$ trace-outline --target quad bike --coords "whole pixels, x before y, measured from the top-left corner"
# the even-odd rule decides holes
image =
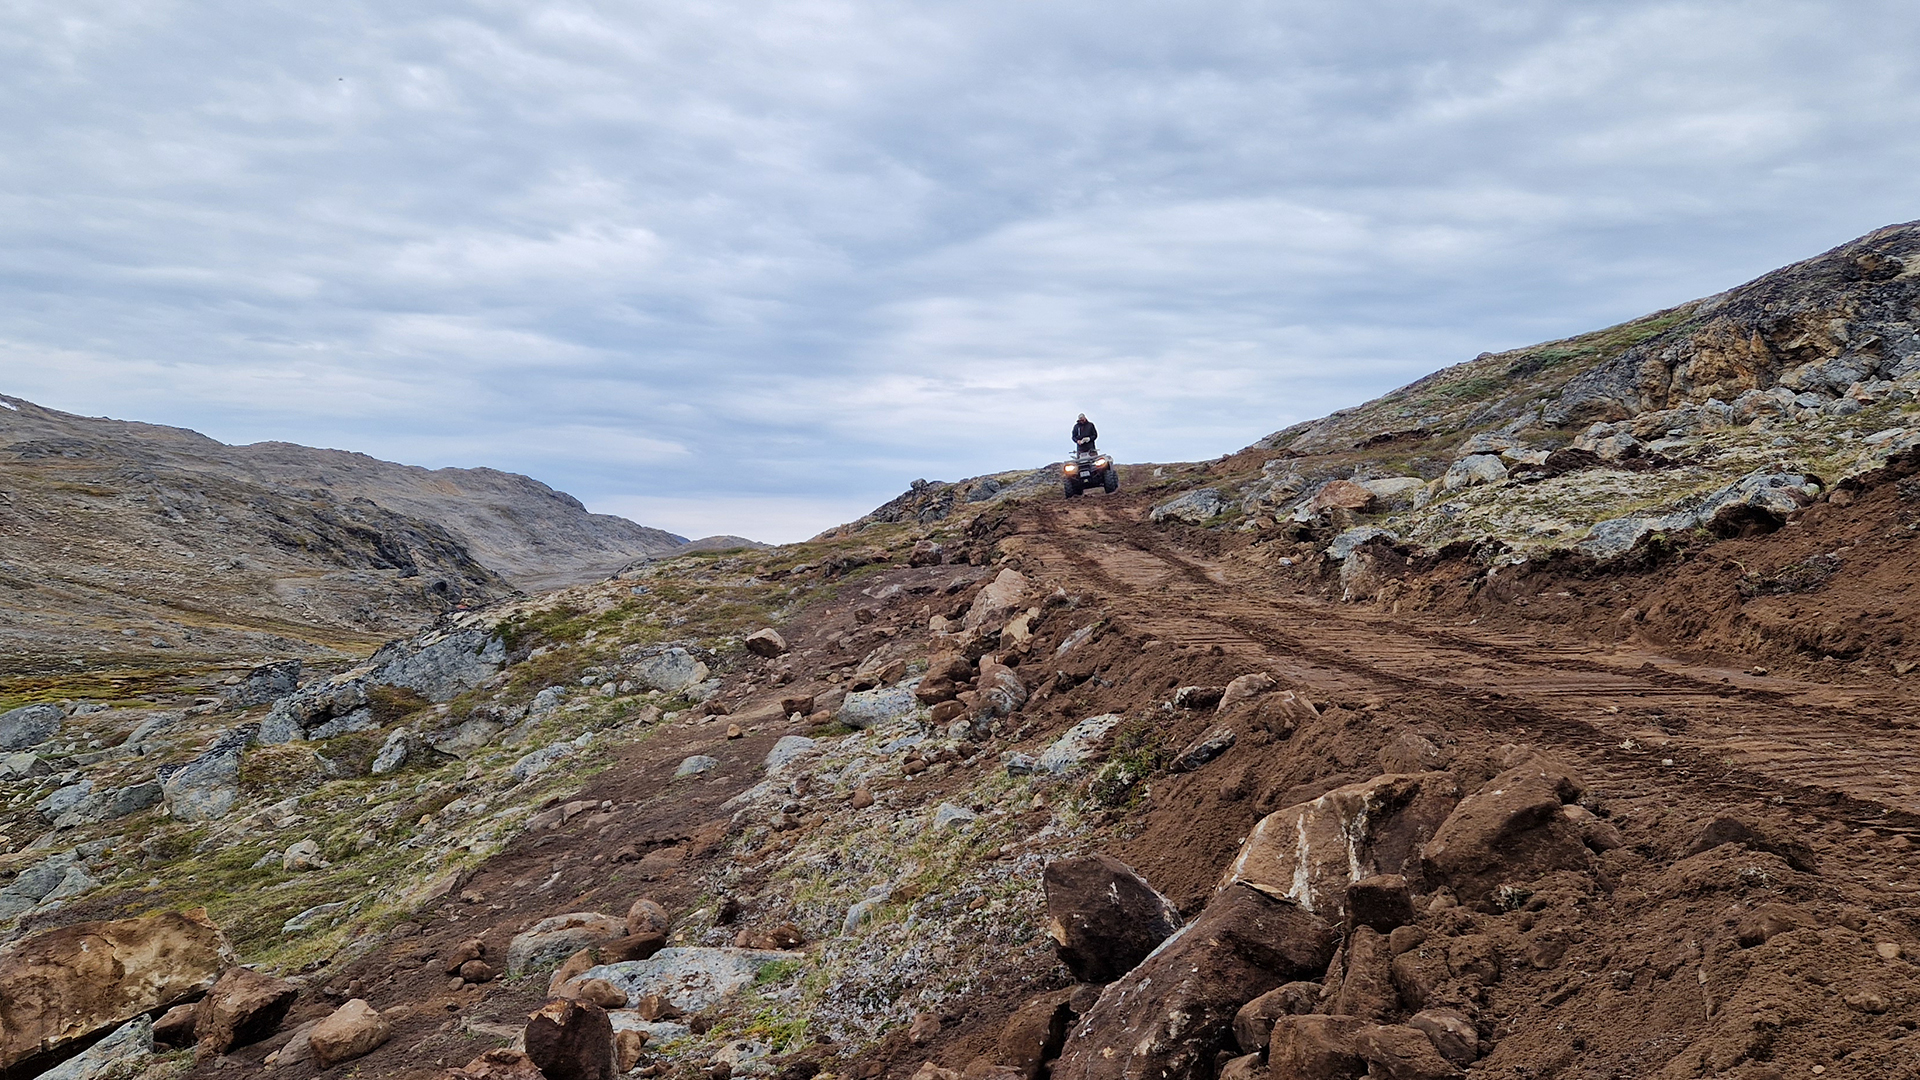
[[[1109,455],[1095,451],[1090,446],[1082,445],[1076,449],[1075,455],[1062,465],[1064,495],[1068,498],[1078,497],[1089,488],[1101,488],[1108,493],[1117,492],[1119,484],[1118,475]]]

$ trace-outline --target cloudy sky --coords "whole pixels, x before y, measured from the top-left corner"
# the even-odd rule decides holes
[[[282,438],[432,466],[481,464],[531,473],[601,509],[678,531],[792,540],[855,516],[922,477],[950,479],[1057,459],[1075,411],[1092,413],[1109,448],[1131,461],[1209,458],[1475,354],[1581,332],[1722,289],[1885,224],[1920,218],[1920,11],[1908,0],[1814,2],[1071,0],[643,0],[639,2],[166,0],[10,0],[0,31],[0,390],[69,411],[191,426],[230,443]]]

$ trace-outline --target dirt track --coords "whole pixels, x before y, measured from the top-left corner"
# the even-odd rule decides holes
[[[1688,662],[1641,647],[1553,641],[1539,633],[1451,621],[1333,602],[1235,562],[1176,549],[1164,533],[1141,522],[1139,504],[1117,501],[1041,505],[1029,517],[1031,528],[1002,543],[1059,576],[1106,597],[1113,611],[1144,632],[1190,646],[1219,646],[1303,687],[1334,695],[1435,694],[1475,702],[1486,724],[1578,756],[1588,768],[1658,784],[1701,783],[1776,800],[1831,808],[1836,796],[1847,804],[1840,814],[1852,822],[1920,837],[1920,744],[1911,728],[1920,696],[1902,684],[1857,685],[1814,682]]]

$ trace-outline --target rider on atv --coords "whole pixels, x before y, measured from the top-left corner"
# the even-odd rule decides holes
[[[1090,452],[1094,450],[1097,437],[1097,429],[1084,413],[1080,413],[1070,435],[1077,450]]]
[[[1064,495],[1068,498],[1078,497],[1088,488],[1099,488],[1110,494],[1118,490],[1118,476],[1109,456],[1100,453],[1094,448],[1098,429],[1081,413],[1072,430],[1072,437],[1076,448],[1074,457],[1062,465]]]

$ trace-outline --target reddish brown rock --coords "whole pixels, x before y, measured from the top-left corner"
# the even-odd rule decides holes
[[[1268,1070],[1262,1053],[1249,1053],[1231,1059],[1222,1067],[1217,1080],[1264,1080],[1268,1075]]]
[[[1456,1065],[1463,1067],[1470,1065],[1479,1058],[1478,1032],[1471,1020],[1457,1010],[1437,1009],[1417,1013],[1408,1022],[1408,1026],[1425,1034],[1441,1056]]]
[[[783,716],[791,717],[796,714],[805,716],[814,712],[815,700],[814,695],[795,695],[782,698],[780,703]]]
[[[1389,934],[1396,928],[1413,921],[1414,916],[1411,891],[1406,877],[1396,874],[1371,876],[1352,883],[1348,888],[1345,905],[1349,927],[1365,926],[1383,934]]]
[[[671,929],[671,918],[663,906],[649,898],[641,898],[634,901],[626,913],[626,927],[628,935],[665,934]]]
[[[924,567],[942,565],[946,552],[942,545],[931,540],[922,539],[915,543],[908,556],[908,566],[913,567]]]
[[[1244,1054],[1264,1053],[1270,1039],[1272,1027],[1279,1017],[1310,1013],[1319,1002],[1322,988],[1318,983],[1297,981],[1285,984],[1250,1001],[1237,1011],[1233,1023],[1234,1041]]]
[[[1277,688],[1278,683],[1271,674],[1264,672],[1253,672],[1236,677],[1226,685],[1216,706],[1216,711],[1224,713],[1243,703],[1267,694]]]
[[[200,908],[187,913],[167,912],[136,919],[76,924],[26,938],[0,955],[0,1069],[120,1025],[135,1016],[171,1006],[210,989],[235,958],[224,936]]]
[[[870,788],[862,786],[855,789],[849,798],[849,806],[856,811],[872,806],[875,800]]]
[[[309,1035],[309,1045],[315,1061],[323,1069],[364,1056],[385,1043],[392,1035],[391,1024],[364,1000],[356,998],[347,1002],[317,1024]]]
[[[646,1032],[630,1029],[616,1031],[614,1038],[615,1069],[623,1074],[633,1069],[642,1055],[647,1041]]]
[[[477,938],[467,940],[454,948],[444,957],[444,970],[449,974],[457,974],[462,966],[469,961],[481,958],[485,955],[485,946],[482,940]]]
[[[1460,1069],[1441,1055],[1426,1034],[1411,1027],[1392,1025],[1365,1025],[1355,1032],[1353,1044],[1370,1066],[1372,1073],[1388,1080],[1451,1080],[1461,1075]]]
[[[1753,947],[1764,943],[1780,933],[1816,926],[1816,921],[1804,910],[1792,905],[1782,904],[1763,904],[1740,917],[1735,926],[1735,940],[1743,947]]]
[[[667,946],[665,933],[649,933],[627,936],[602,945],[598,951],[604,962],[609,963],[648,959]]]
[[[1528,882],[1555,870],[1587,870],[1593,861],[1578,825],[1561,812],[1562,805],[1580,795],[1580,783],[1564,770],[1537,760],[1499,774],[1458,805],[1424,847],[1425,865],[1437,880],[1451,886],[1462,901],[1485,899],[1500,884]]]
[[[767,658],[776,657],[788,651],[788,646],[783,637],[771,628],[764,628],[749,635],[742,641],[747,650],[756,656]]]
[[[498,973],[485,960],[475,959],[466,962],[461,965],[458,974],[466,983],[484,983],[492,981]]]
[[[1075,991],[1068,988],[1032,999],[1015,1012],[1001,1029],[996,1045],[996,1064],[1016,1069],[1021,1080],[1033,1080],[1042,1074],[1042,1066],[1058,1057],[1073,1019],[1070,1003]]]
[[[939,1016],[935,1013],[923,1011],[915,1014],[909,1025],[907,1035],[909,1043],[916,1046],[928,1043],[938,1036],[942,1026]]]
[[[612,1026],[605,1010],[590,1003],[561,999],[548,1002],[530,1016],[525,1033],[526,1054],[548,1080],[613,1080],[615,1064]]]
[[[1384,776],[1334,789],[1320,798],[1273,813],[1259,822],[1222,878],[1223,887],[1240,880],[1278,891],[1332,922],[1345,921],[1348,890],[1354,882],[1378,875],[1400,875],[1417,882],[1422,872],[1421,851],[1459,802],[1459,787],[1451,775],[1439,772],[1399,776]]]
[[[225,972],[198,1005],[194,1025],[196,1036],[196,1060],[205,1061],[223,1054],[233,1047],[251,1044],[272,1034],[290,1009],[299,990],[290,982],[258,973],[243,967],[234,967]]]
[[[548,1080],[524,1052],[505,1048],[498,1048],[487,1051],[474,1059],[464,1068],[450,1071],[450,1080]]]
[[[175,1006],[170,1009],[154,1024],[153,1035],[156,1043],[174,1047],[185,1047],[195,1043],[195,1024],[199,1006],[195,1003]]]
[[[1319,514],[1334,509],[1354,511],[1364,511],[1374,504],[1376,497],[1374,492],[1351,480],[1337,479],[1329,482],[1310,498],[1304,506],[1309,514]]]
[[[936,725],[945,725],[966,715],[969,708],[962,702],[955,700],[941,702],[933,707],[929,716],[930,722]]]
[[[1302,1015],[1278,1018],[1273,1028],[1268,1050],[1269,1074],[1275,1078],[1310,1078],[1314,1080],[1359,1080],[1368,1074],[1367,1062],[1358,1052],[1355,1036],[1364,1023],[1353,1017],[1334,1015]]]
[[[1369,927],[1362,926],[1353,930],[1344,947],[1344,970],[1339,989],[1332,1004],[1334,1013],[1379,1022],[1390,1018],[1399,1008],[1398,996],[1392,981],[1388,939]]]
[[[1131,970],[1180,926],[1180,915],[1174,905],[1123,862],[1099,854],[1056,860],[1046,865],[1042,874],[1048,912],[1048,934],[1054,939],[1057,955],[1078,980],[1089,982],[1110,982]]]
[[[577,978],[564,987],[562,996],[581,1002],[592,1004],[604,1009],[618,1009],[627,1006],[627,994],[604,978]]]
[[[1197,918],[1129,973],[1107,987],[1086,1017],[1075,1027],[1051,1073],[1053,1080],[1184,1080],[1211,1075],[1216,1055],[1230,1045],[1234,1017],[1244,1003],[1282,984],[1322,973],[1336,948],[1337,934],[1328,924],[1297,904],[1237,883],[1220,893]]]
[[[563,996],[562,991],[564,987],[585,972],[601,963],[600,951],[591,947],[579,951],[567,958],[550,976],[547,990],[548,996]]]

